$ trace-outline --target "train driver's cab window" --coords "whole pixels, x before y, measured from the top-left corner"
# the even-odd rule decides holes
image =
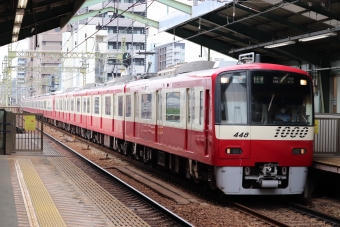
[[[180,122],[180,92],[168,92],[170,93],[166,93],[166,121],[171,122]]]
[[[141,96],[142,100],[141,105],[141,118],[144,119],[151,119],[152,117],[152,94],[142,94]]]
[[[220,114],[221,124],[247,124],[247,81],[246,72],[235,72],[221,75],[220,80]]]
[[[311,125],[314,121],[312,112],[313,108],[312,84],[309,78],[305,75],[290,72],[276,71],[261,71],[259,70],[251,72],[252,85],[251,92],[251,116],[253,125]]]

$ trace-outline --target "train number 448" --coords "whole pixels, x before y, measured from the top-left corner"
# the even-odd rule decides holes
[[[249,133],[247,132],[238,132],[232,136],[235,137],[244,137],[245,138],[249,136]]]

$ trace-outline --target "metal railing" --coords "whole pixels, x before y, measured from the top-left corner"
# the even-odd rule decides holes
[[[9,132],[12,138],[10,142],[13,146],[9,148],[10,150],[8,154],[18,152],[43,152],[43,130],[39,130],[43,128],[43,121],[38,122],[35,120],[37,117],[41,119],[44,118],[42,114],[27,113],[23,113],[22,107],[17,107],[13,106],[11,107],[0,107],[0,108],[4,110],[12,116],[13,120],[13,125],[15,125],[12,131]],[[28,130],[25,129],[29,124],[30,126]],[[6,141],[6,142],[8,146],[8,141]],[[0,145],[1,147],[1,140]]]
[[[314,136],[314,155],[340,155],[340,114],[322,114],[320,113],[315,115],[316,123],[316,132],[317,132]]]
[[[44,115],[40,114],[26,113],[15,113],[16,119],[16,126],[15,147],[13,151],[14,152],[22,151],[37,152],[43,152],[43,130],[39,130],[44,128],[43,127],[43,121],[40,121],[36,122],[36,127],[34,127],[34,130],[30,130],[26,131],[24,127],[26,121],[25,116],[28,116],[42,119]]]

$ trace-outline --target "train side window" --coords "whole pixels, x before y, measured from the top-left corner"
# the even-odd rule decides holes
[[[80,98],[77,98],[77,107],[76,111],[79,112],[80,112]]]
[[[118,116],[123,116],[123,96],[118,96]]]
[[[111,115],[111,96],[106,96],[105,99],[105,111],[104,109],[105,115]]]
[[[60,101],[60,105],[58,106],[60,106],[60,110],[63,110],[63,104],[62,99],[58,100]]]
[[[135,103],[134,101],[135,105],[134,104],[135,107],[135,118],[139,118],[139,104],[138,106],[139,100],[139,96],[137,92],[133,95],[135,95]]]
[[[99,108],[100,104],[99,97],[95,97],[94,100],[94,114],[99,114]]]
[[[86,113],[86,97],[83,97],[83,113]]]
[[[199,116],[200,114],[199,119],[199,125],[202,125],[203,117],[203,91],[200,91],[200,103]]]
[[[152,117],[152,94],[142,94],[141,112],[141,118],[146,119],[151,119]]]
[[[57,110],[59,110],[59,105],[58,107],[59,101],[60,100],[56,100],[56,101],[55,105],[56,103],[55,108]]]
[[[180,92],[168,92],[170,93],[166,93],[166,121],[173,122],[180,122]]]
[[[195,115],[195,92],[194,88],[190,88],[189,90],[188,88],[188,123],[192,122],[193,123],[194,123]]]
[[[74,98],[72,98],[71,101],[71,110],[73,113],[74,109]]]
[[[162,92],[160,91],[158,91],[158,104],[157,109],[158,107],[157,116],[158,114],[157,118],[160,122],[162,119]]]
[[[116,100],[115,99],[115,95],[113,95],[112,98],[112,109],[111,110],[113,114],[114,117],[116,113],[115,112],[115,104]]]
[[[126,117],[131,117],[131,95],[127,95],[126,98]]]
[[[87,113],[90,113],[90,97],[88,97],[87,100],[87,106],[86,104],[87,108]]]

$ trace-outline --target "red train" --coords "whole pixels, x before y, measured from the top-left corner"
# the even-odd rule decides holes
[[[122,77],[104,86],[60,92],[29,98],[24,101],[24,111],[35,113],[43,113],[46,121],[73,133],[119,151],[150,164],[158,165],[198,182],[208,184],[213,189],[217,188],[226,194],[254,194],[258,195],[279,194],[301,194],[304,190],[308,168],[312,164],[313,156],[314,117],[312,78],[304,71],[286,66],[254,62],[254,53],[249,61],[246,55],[240,57],[239,62],[251,61],[251,63],[233,65],[214,69],[212,62],[199,62],[189,63],[159,72],[157,76],[146,79],[126,81],[129,77]]]

